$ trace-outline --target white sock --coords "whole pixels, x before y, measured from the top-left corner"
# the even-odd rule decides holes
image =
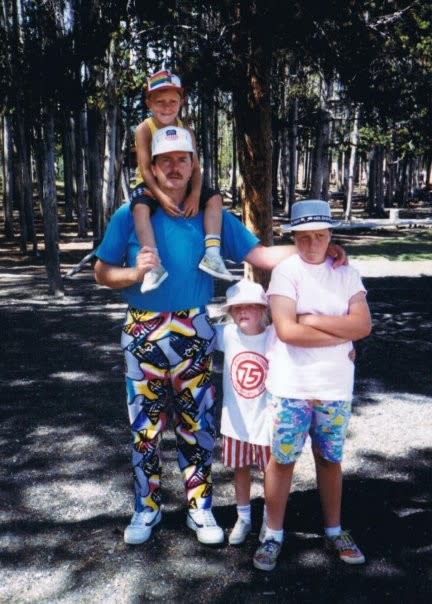
[[[333,527],[325,527],[324,529],[325,531],[325,535],[328,537],[335,537],[340,535],[342,531],[340,524],[339,526]]]
[[[265,537],[264,541],[271,540],[273,540],[279,543],[283,543],[284,533],[283,529],[279,530],[276,530],[270,529],[267,525],[266,530]]]
[[[220,235],[210,234],[205,236],[205,252],[209,257],[213,257],[220,256],[220,245],[221,239]]]
[[[237,505],[237,509],[238,517],[242,519],[245,523],[250,524],[251,524],[251,508],[250,504],[248,505],[243,505],[241,506]]]

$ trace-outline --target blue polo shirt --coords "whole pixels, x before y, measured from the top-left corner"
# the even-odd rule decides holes
[[[213,296],[214,288],[212,277],[197,267],[205,251],[204,240],[205,234],[203,222],[203,212],[192,218],[174,218],[167,215],[161,208],[157,208],[151,219],[157,245],[161,261],[169,275],[158,288],[144,294],[140,292],[140,282],[120,291],[122,296],[129,306],[142,310],[148,310],[161,312],[166,311],[172,312],[205,305],[209,303]],[[134,229],[133,217],[130,208],[130,204],[126,202],[113,215],[108,225],[103,239],[96,252],[97,257],[106,263],[118,266],[135,266],[140,245]],[[223,210],[221,240],[221,252],[223,257],[238,263],[242,262],[247,254],[259,243],[258,238],[253,234],[232,214]]]

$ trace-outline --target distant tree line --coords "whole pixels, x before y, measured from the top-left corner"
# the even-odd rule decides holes
[[[432,144],[432,6],[430,2],[400,0],[317,3],[313,0],[218,0],[210,2],[179,0],[143,2],[128,0],[1,0],[0,41],[1,176],[3,188],[3,229],[7,239],[15,238],[14,211],[18,211],[21,252],[37,251],[35,212],[38,203],[43,217],[45,256],[50,291],[59,296],[63,291],[58,248],[59,235],[56,178],[60,172],[64,183],[64,213],[67,221],[76,223],[78,237],[92,236],[98,242],[114,209],[127,197],[131,169],[134,126],[146,116],[142,87],[149,73],[166,66],[182,77],[187,93],[186,115],[197,136],[205,183],[216,186],[229,173],[233,202],[241,207],[244,221],[268,244],[272,239],[272,216],[275,207],[288,214],[298,192],[328,200],[331,184],[343,192],[346,218],[350,218],[354,185],[364,186],[369,212],[379,214],[390,204],[405,205],[413,190],[431,182]]]

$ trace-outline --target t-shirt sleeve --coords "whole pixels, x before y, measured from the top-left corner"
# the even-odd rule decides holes
[[[114,213],[107,227],[103,238],[97,249],[96,254],[97,258],[109,264],[121,266],[125,261],[127,250],[129,237],[133,230],[133,218],[129,208],[129,204],[124,204]]]
[[[350,267],[346,268],[349,269],[348,294],[348,299],[349,299],[356,294],[360,292],[366,293],[366,289],[362,281],[360,274],[356,268]]]
[[[221,252],[224,258],[228,258],[237,263],[242,262],[249,252],[260,242],[257,236],[248,230],[238,218],[232,214],[224,210],[222,217]]]
[[[277,295],[288,297],[296,301],[297,299],[297,291],[294,273],[294,268],[289,258],[279,264],[273,269],[267,293],[268,296]]]

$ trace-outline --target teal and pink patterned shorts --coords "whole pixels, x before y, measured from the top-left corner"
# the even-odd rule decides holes
[[[351,413],[351,401],[333,401],[307,400],[283,398],[269,394],[269,407],[272,411],[273,418],[272,441],[272,454],[278,463],[285,464],[293,463],[299,458],[308,434],[311,438],[313,450],[326,460],[337,463],[342,460],[344,442]]]

